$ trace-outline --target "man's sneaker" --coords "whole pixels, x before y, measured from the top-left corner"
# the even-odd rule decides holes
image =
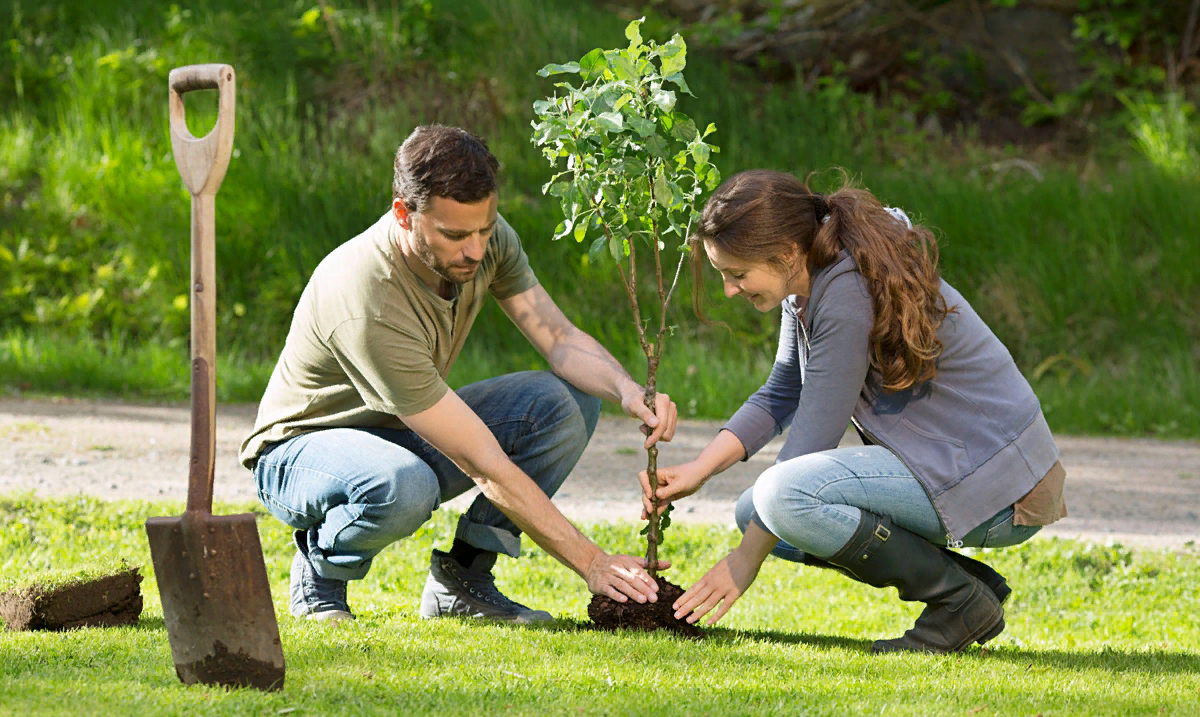
[[[291,568],[290,599],[290,611],[294,616],[321,621],[337,621],[354,619],[347,602],[347,581],[321,577],[316,573],[307,557],[306,534],[302,531],[295,531],[294,538],[298,549]]]
[[[421,617],[425,619],[452,616],[480,617],[511,621],[520,625],[551,620],[552,616],[546,611],[531,609],[506,597],[497,589],[491,569],[496,559],[496,553],[485,552],[476,557],[469,567],[464,567],[446,553],[435,549],[432,553],[430,569],[424,588],[420,610]]]

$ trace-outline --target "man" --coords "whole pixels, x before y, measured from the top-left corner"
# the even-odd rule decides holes
[[[573,326],[538,283],[515,232],[497,213],[497,162],[481,140],[458,128],[419,126],[401,145],[395,157],[392,208],[376,224],[330,253],[315,270],[298,303],[286,342],[260,405],[254,431],[242,445],[240,460],[254,471],[259,496],[268,511],[295,529],[296,554],[291,569],[291,613],[313,619],[350,619],[346,581],[364,578],[375,555],[389,544],[414,533],[440,504],[477,484],[483,492],[461,518],[449,553],[434,549],[419,612],[424,618],[461,614],[529,623],[551,617],[511,600],[498,591],[491,571],[498,553],[518,557],[521,532],[585,579],[590,591],[619,600],[654,601],[657,588],[639,557],[606,554],[569,523],[550,501],[583,452],[598,419],[601,397],[619,403],[628,415],[642,420],[646,446],[673,438],[678,412],[669,397],[660,393],[653,413],[642,404],[643,390],[594,339]],[[497,377],[451,391],[444,381],[489,291],[555,372],[527,372]]]

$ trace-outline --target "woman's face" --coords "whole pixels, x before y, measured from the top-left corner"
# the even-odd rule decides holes
[[[742,294],[759,312],[767,312],[777,306],[789,295],[807,295],[808,285],[807,271],[803,262],[792,261],[788,264],[798,267],[794,275],[787,277],[769,264],[749,262],[729,256],[716,247],[712,242],[705,241],[704,248],[711,264],[721,274],[725,296],[729,299]]]

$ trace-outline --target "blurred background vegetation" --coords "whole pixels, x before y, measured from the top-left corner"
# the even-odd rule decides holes
[[[225,61],[239,72],[236,150],[217,201],[219,393],[223,400],[258,401],[286,334],[294,304],[317,261],[379,217],[389,204],[392,153],[414,125],[435,121],[463,126],[485,137],[504,168],[500,210],[521,234],[537,274],[566,312],[640,375],[645,368],[611,267],[592,268],[571,241],[550,242],[559,209],[539,191],[550,173],[529,141],[532,102],[552,92],[552,81],[534,75],[543,64],[577,59],[593,47],[620,47],[626,22],[644,14],[643,35],[663,41],[679,30],[690,43],[686,76],[696,98],[682,97],[680,107],[700,123],[716,122],[722,174],[763,166],[807,175],[826,190],[841,165],[884,200],[934,228],[941,240],[943,273],[987,319],[1037,390],[1052,428],[1064,432],[1200,438],[1200,162],[1195,108],[1200,82],[1196,0],[757,0],[557,3],[550,0],[214,0],[193,4],[40,0],[0,6],[0,275],[0,386],[10,394],[51,393],[171,400],[187,397],[189,201],[172,160],[167,130],[166,75],[176,65]],[[773,356],[778,314],[758,314],[743,302],[722,302],[715,274],[704,290],[731,331],[701,325],[690,313],[689,285],[679,294],[660,380],[686,416],[725,418],[765,379]],[[545,364],[493,304],[482,314],[451,378],[453,385]],[[197,137],[215,120],[215,93],[188,95],[188,120]]]

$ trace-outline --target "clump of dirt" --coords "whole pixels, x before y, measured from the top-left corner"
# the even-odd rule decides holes
[[[0,614],[10,631],[39,630],[63,630],[81,627],[129,625],[137,623],[143,607],[140,585],[143,579],[136,567],[122,572],[93,580],[68,584],[50,589],[36,585],[0,594]]]
[[[588,615],[598,628],[607,630],[628,629],[645,631],[668,630],[689,638],[699,638],[703,636],[702,631],[694,625],[674,617],[673,603],[685,592],[682,588],[660,577],[656,577],[658,588],[657,602],[639,603],[632,601],[621,603],[605,596],[598,595],[594,596],[588,607]]]

